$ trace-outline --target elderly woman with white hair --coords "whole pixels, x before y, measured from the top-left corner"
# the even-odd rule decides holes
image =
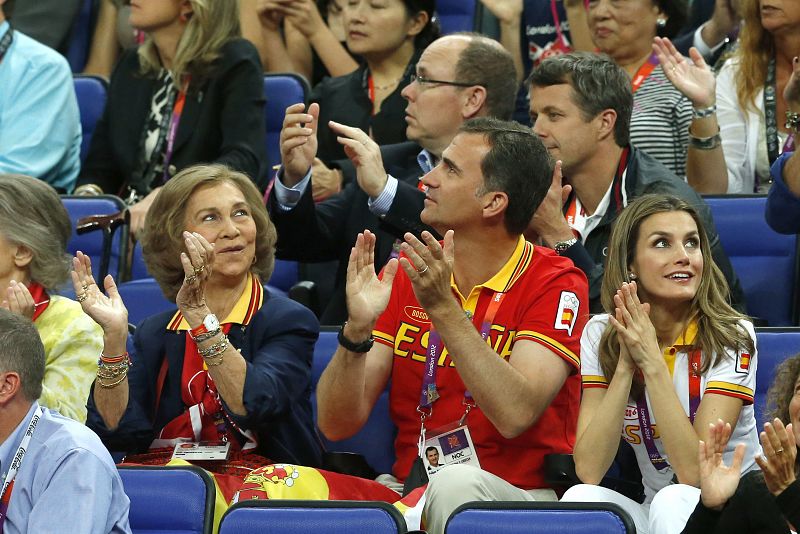
[[[87,414],[86,401],[95,374],[96,362],[102,350],[102,330],[85,314],[77,302],[55,294],[55,290],[67,281],[70,271],[70,259],[65,250],[71,231],[69,217],[55,190],[44,182],[27,176],[0,174],[0,306],[31,319],[38,330],[45,348],[46,358],[45,375],[40,403],[80,422],[85,422]]]

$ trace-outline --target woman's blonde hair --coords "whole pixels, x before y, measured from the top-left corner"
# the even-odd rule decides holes
[[[618,217],[612,230],[608,247],[608,256],[601,289],[601,299],[604,310],[613,315],[615,308],[613,297],[624,282],[629,282],[630,265],[634,260],[641,225],[646,219],[655,214],[682,211],[690,215],[697,226],[701,253],[704,261],[698,289],[691,303],[689,318],[697,321],[697,334],[691,350],[702,349],[705,355],[713,354],[715,358],[703,358],[701,370],[703,374],[724,356],[726,349],[746,349],[752,354],[754,350],[753,340],[739,322],[746,317],[732,308],[728,301],[729,289],[723,274],[714,261],[705,228],[694,207],[684,200],[672,196],[651,194],[640,197],[629,204]],[[616,368],[619,357],[620,345],[616,330],[609,322],[600,340],[599,357],[604,376],[610,381]],[[633,390],[636,397],[642,391],[643,383],[635,382]],[[645,301],[640,291],[639,297]]]
[[[759,0],[742,0],[741,7],[743,22],[739,36],[739,46],[734,56],[739,62],[736,80],[736,91],[739,105],[743,110],[757,109],[755,98],[758,93],[764,86],[767,75],[769,61],[774,57],[775,49],[774,41],[771,34],[763,28],[760,17]]]
[[[171,70],[176,87],[180,88],[186,75],[190,75],[196,80],[202,80],[210,75],[214,61],[219,57],[222,47],[230,40],[241,36],[239,5],[239,0],[189,0],[193,11],[179,42]],[[162,66],[155,44],[151,36],[147,36],[138,52],[142,75],[157,75]]]
[[[268,282],[274,267],[274,257],[277,232],[269,218],[261,195],[251,180],[244,174],[220,164],[206,165],[197,165],[184,169],[166,183],[148,210],[142,240],[142,251],[147,268],[159,285],[166,298],[173,302],[184,280],[184,272],[180,260],[180,252],[185,250],[183,232],[186,227],[186,208],[192,195],[200,189],[226,183],[232,184],[242,192],[256,226],[255,259],[250,272],[259,276],[262,283]]]

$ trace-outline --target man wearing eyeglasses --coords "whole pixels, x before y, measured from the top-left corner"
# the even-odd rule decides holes
[[[312,176],[311,169],[317,149],[316,135],[319,106],[312,103],[306,111],[301,103],[287,108],[281,139],[282,165],[268,200],[268,206],[278,231],[277,256],[283,259],[311,262],[338,260],[334,294],[322,313],[321,322],[325,324],[341,324],[347,317],[344,288],[349,254],[359,232],[368,230],[376,235],[375,262],[379,269],[398,252],[399,243],[406,231],[418,235],[427,228],[420,220],[424,197],[418,179],[435,166],[465,120],[482,116],[509,119],[513,111],[516,88],[514,65],[511,56],[494,40],[475,34],[453,34],[438,39],[423,52],[411,82],[401,93],[407,101],[406,116],[407,136],[412,142],[380,147],[362,130],[335,123],[329,125],[343,140],[355,140],[366,148],[367,157],[358,158],[358,165],[342,164],[343,173],[356,176],[339,194],[314,205],[311,188]]]

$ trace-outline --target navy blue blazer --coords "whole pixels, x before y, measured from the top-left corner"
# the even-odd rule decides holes
[[[243,400],[248,415],[242,417],[232,414],[222,399],[225,409],[236,424],[257,434],[258,444],[257,452],[274,461],[318,467],[321,459],[321,446],[315,430],[310,400],[311,388],[311,370],[314,346],[319,334],[319,324],[312,312],[298,303],[265,291],[263,304],[247,326],[234,325],[228,335],[231,344],[239,350],[247,363]],[[128,406],[117,428],[112,431],[105,424],[97,410],[93,398],[93,387],[88,400],[87,426],[97,433],[110,450],[137,453],[145,452],[160,430],[187,408],[181,398],[180,385],[185,347],[186,333],[166,330],[176,310],[171,310],[147,318],[139,325],[134,336],[133,364],[128,375],[130,394]],[[165,354],[168,368],[157,411],[154,415],[157,380]]]

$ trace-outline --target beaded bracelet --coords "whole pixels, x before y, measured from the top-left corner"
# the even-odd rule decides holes
[[[692,114],[693,118],[697,118],[700,119],[709,117],[715,114],[717,110],[717,105],[713,105],[705,108],[692,108]]]
[[[229,344],[227,336],[224,333],[219,341],[204,349],[198,349],[201,356],[209,366],[214,366],[222,364],[222,356],[227,349]]]
[[[784,125],[786,129],[796,133],[800,132],[800,113],[789,111],[785,111],[785,123]]]

